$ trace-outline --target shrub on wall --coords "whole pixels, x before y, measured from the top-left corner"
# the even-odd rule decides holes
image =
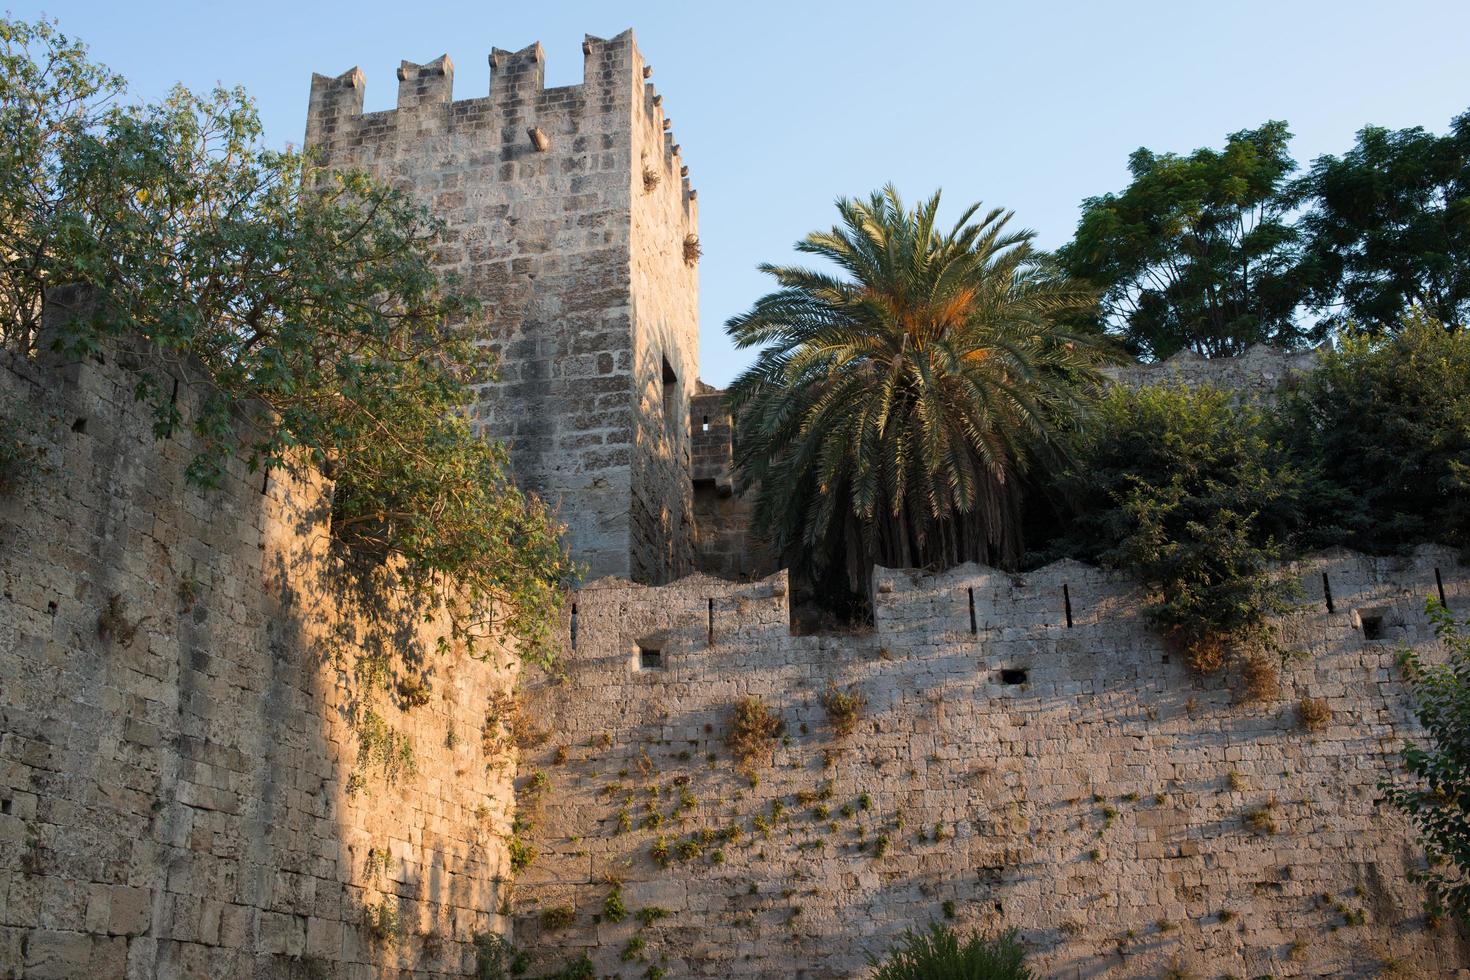
[[[1434,919],[1448,912],[1470,927],[1470,741],[1470,645],[1469,621],[1459,625],[1442,605],[1430,599],[1427,610],[1449,655],[1444,663],[1426,663],[1415,650],[1405,648],[1400,660],[1415,703],[1415,715],[1428,734],[1427,747],[1407,745],[1401,755],[1408,778],[1385,778],[1382,784],[1386,800],[1407,814],[1420,831],[1431,865],[1422,875],[1429,893],[1429,914]]]
[[[1033,973],[1024,966],[1025,950],[1014,929],[990,940],[975,934],[962,936],[941,923],[931,923],[927,931],[907,932],[902,942],[881,961],[870,957],[870,963],[877,968],[872,980],[930,980],[935,977],[956,980],[1031,980]]]
[[[1451,544],[1470,552],[1470,330],[1451,331],[1423,315],[1411,314],[1394,334],[1379,336],[1344,334],[1336,351],[1324,352],[1319,366],[1281,400],[1281,430],[1300,462],[1321,475],[1310,505],[1310,544],[1341,544],[1375,553],[1393,552],[1420,542]]]
[[[740,700],[735,706],[727,742],[741,767],[750,767],[771,749],[784,727],[778,715],[769,708],[758,696],[748,696]]]
[[[1063,530],[1047,551],[1126,569],[1137,575],[1153,592],[1150,617],[1189,654],[1192,665],[1205,672],[1222,668],[1233,652],[1258,653],[1268,640],[1268,617],[1284,605],[1285,587],[1270,568],[1282,555],[1299,515],[1304,480],[1258,409],[1233,405],[1229,393],[1208,387],[1159,386],[1135,388],[1112,387],[1100,401],[1090,430],[1077,441],[1073,464],[1060,485],[1065,511]]]

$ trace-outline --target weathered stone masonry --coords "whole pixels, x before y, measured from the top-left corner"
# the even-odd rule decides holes
[[[446,624],[386,597],[364,594],[326,550],[326,485],[231,466],[221,487],[205,493],[186,485],[182,473],[197,447],[186,429],[170,441],[155,441],[147,413],[132,399],[139,353],[109,350],[104,360],[0,363],[0,401],[46,438],[45,466],[0,501],[0,978],[376,977],[411,968],[415,976],[462,976],[473,968],[472,936],[508,927],[500,915],[512,797],[508,757],[488,768],[479,737],[489,699],[514,684],[514,666],[431,652]],[[390,779],[382,763],[364,755],[388,731],[411,747],[415,770]],[[397,914],[394,942],[373,938],[366,911],[386,906]],[[414,706],[392,685],[408,677],[424,679]],[[186,372],[177,398],[187,421],[192,401]]]
[[[689,405],[698,366],[697,261],[685,244],[697,245],[697,203],[662,104],[630,30],[610,40],[587,37],[582,85],[544,88],[544,54],[539,43],[518,51],[493,50],[489,97],[452,101],[453,66],[447,56],[425,65],[401,64],[397,110],[363,114],[364,75],[355,68],[334,78],[313,76],[306,139],[332,168],[362,168],[412,193],[449,225],[439,262],[463,291],[485,302],[495,338],[490,350],[499,362],[499,380],[485,385],[473,410],[484,435],[507,442],[518,479],[559,506],[573,553],[597,576],[613,574],[648,582],[664,582],[693,569]]]
[[[1453,610],[1470,611],[1470,581],[1449,550],[1425,548],[1406,560],[1331,554],[1290,569],[1304,586],[1300,610],[1278,622],[1285,658],[1281,699],[1260,705],[1235,704],[1225,681],[1194,679],[1142,618],[1143,596],[1126,577],[1067,561],[1017,577],[969,565],[938,576],[878,570],[876,628],[865,635],[789,636],[785,573],[744,585],[698,575],[658,589],[604,580],[577,593],[577,640],[562,680],[531,683],[531,705],[556,733],[542,754],[523,758],[521,778],[540,770],[553,785],[541,804],[541,858],[518,884],[516,939],[551,963],[586,948],[602,975],[639,976],[644,966],[619,958],[635,934],[674,976],[851,977],[905,929],[953,914],[959,926],[1020,927],[1040,976],[1157,976],[1176,965],[1198,976],[1373,976],[1395,962],[1415,976],[1465,975],[1465,951],[1448,929],[1426,929],[1420,888],[1407,877],[1422,855],[1404,819],[1375,804],[1378,783],[1415,727],[1394,656],[1401,643],[1436,650],[1422,606],[1441,584]],[[786,731],[754,783],[736,772],[726,740],[735,701],[754,694],[780,712]],[[855,734],[835,739],[819,699],[831,682],[867,699]],[[662,907],[670,915],[647,927],[602,916],[609,879],[620,879],[627,908]],[[1332,720],[1320,733],[1302,729],[1296,707],[1302,696],[1326,699]],[[539,911],[569,905],[577,911],[571,928],[545,929]],[[660,837],[669,850],[667,869],[652,857]]]

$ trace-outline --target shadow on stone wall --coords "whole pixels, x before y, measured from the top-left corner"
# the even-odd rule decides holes
[[[1279,699],[1241,703],[1227,677],[1193,677],[1146,624],[1140,590],[1125,577],[1068,561],[1019,576],[968,565],[941,575],[878,569],[876,628],[843,636],[789,636],[785,575],[743,585],[697,575],[657,589],[604,579],[577,593],[577,642],[561,679],[527,678],[531,706],[554,732],[545,749],[523,758],[521,779],[542,773],[540,859],[520,880],[515,934],[546,969],[585,949],[603,974],[661,964],[673,975],[851,977],[908,928],[950,916],[962,928],[1020,927],[1041,976],[1158,976],[1175,967],[1198,974],[1372,976],[1392,967],[1428,977],[1468,962],[1466,946],[1448,928],[1429,929],[1412,873],[1423,857],[1404,818],[1376,805],[1378,779],[1394,770],[1397,750],[1417,731],[1393,658],[1402,644],[1435,649],[1423,604],[1441,586],[1453,610],[1467,611],[1470,580],[1447,549],[1423,548],[1411,557],[1376,559],[1339,551],[1289,568],[1303,583],[1300,609],[1278,621],[1284,672]],[[746,774],[727,745],[734,703],[755,695],[781,716],[785,732]],[[830,684],[865,699],[856,733],[837,738],[822,702]],[[1331,717],[1318,731],[1302,727],[1301,698],[1322,698]],[[613,881],[629,915],[620,922],[606,916]],[[1382,616],[1383,633],[1364,632],[1366,611]],[[657,667],[639,661],[644,646],[659,648]],[[645,925],[635,913],[650,908],[668,912]]]
[[[185,484],[184,469],[196,447],[187,433],[158,442],[131,391],[148,351],[119,349],[79,362],[9,360],[0,371],[0,401],[40,434],[45,462],[0,502],[0,663],[0,974],[19,977],[172,976],[359,977],[403,967],[420,976],[462,975],[474,966],[473,935],[499,929],[514,760],[483,756],[481,734],[489,699],[510,688],[517,670],[508,656],[475,661],[459,649],[437,652],[443,619],[382,590],[382,576],[346,566],[329,552],[325,483],[249,471],[236,459],[219,488],[204,493]],[[188,417],[190,392],[186,373],[177,398]]]

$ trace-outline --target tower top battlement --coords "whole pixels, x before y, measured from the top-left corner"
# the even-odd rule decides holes
[[[672,184],[681,187],[684,205],[697,198],[660,94],[649,80],[653,71],[639,53],[632,28],[609,39],[586,35],[583,41],[583,83],[547,89],[544,81],[546,53],[539,41],[517,50],[492,47],[489,59],[491,80],[486,97],[453,100],[454,64],[447,53],[424,64],[403,60],[397,69],[398,91],[396,109],[364,114],[366,74],[356,66],[334,77],[317,73],[312,75],[306,134],[307,146],[319,146],[345,131],[430,124],[429,116],[442,117],[444,124],[498,125],[537,128],[541,117],[569,104],[604,111],[617,104],[618,88],[631,93],[630,101],[641,108],[641,116],[662,145],[663,164]]]

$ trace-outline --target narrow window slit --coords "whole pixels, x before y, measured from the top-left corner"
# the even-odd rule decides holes
[[[269,485],[270,471],[268,467],[264,472],[260,492],[263,495],[267,494]]]
[[[1073,628],[1073,615],[1068,584],[1063,583],[1063,592],[1066,626],[1069,629]]]
[[[714,610],[714,601],[711,596],[707,601],[707,643],[712,646],[714,643],[714,620],[713,616]]]
[[[577,605],[574,601],[571,606],[569,629],[570,648],[576,651],[578,638],[578,610]]]
[[[1434,570],[1435,581],[1439,602],[1441,606],[1448,608],[1447,602],[1440,569],[1437,566]]]
[[[974,594],[974,589],[971,587],[967,589],[968,595],[968,602],[970,631],[973,635],[978,633]]]
[[[1333,597],[1328,576],[1325,570],[1322,574],[1322,582],[1326,608],[1329,613],[1335,612]]]
[[[170,405],[173,406],[177,404],[177,398],[179,386],[179,379],[174,377],[170,399]]]

